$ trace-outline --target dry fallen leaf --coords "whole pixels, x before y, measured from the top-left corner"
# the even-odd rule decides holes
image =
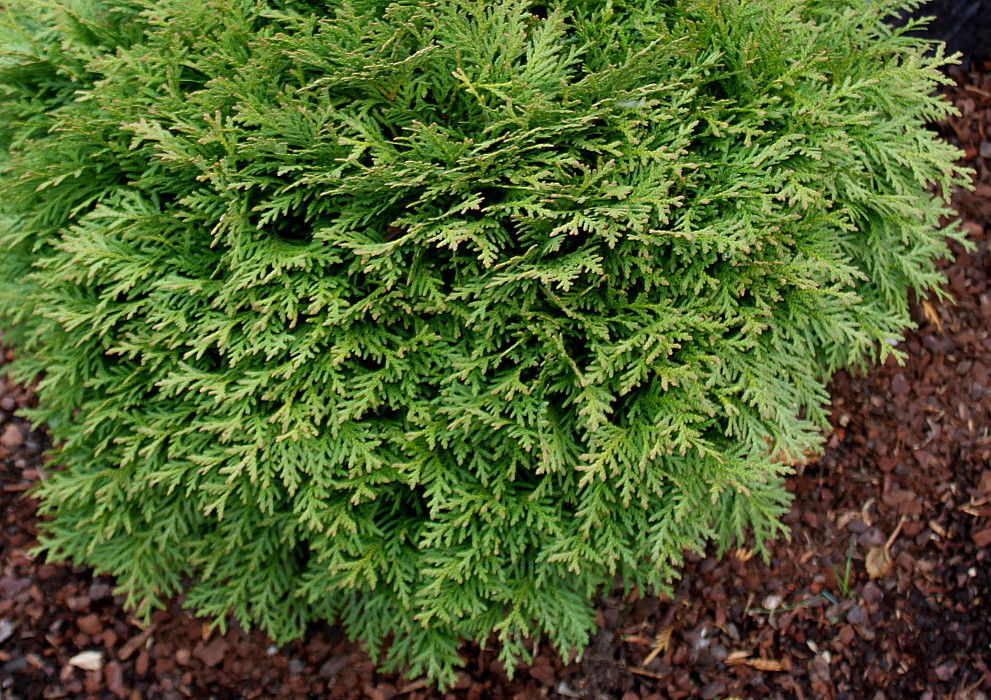
[[[735,553],[735,557],[741,562],[747,562],[755,555],[752,549],[742,547],[737,549]]]
[[[666,650],[670,645],[673,630],[673,626],[669,626],[661,631],[656,638],[652,650],[642,663],[642,666],[647,666],[661,653]]]
[[[99,651],[84,651],[70,658],[69,663],[71,665],[89,671],[98,671],[102,669],[103,663],[103,653]]]
[[[853,511],[843,512],[838,518],[836,522],[836,529],[840,531],[844,530],[849,523],[861,517],[861,512],[854,510]]]
[[[874,524],[869,511],[875,500],[873,497],[866,501],[862,507],[861,512],[861,517],[863,521],[868,528],[872,527]]]
[[[892,560],[885,546],[878,545],[870,548],[865,559],[865,568],[870,578],[882,578],[886,576],[890,570],[892,565]]]
[[[883,545],[873,547],[869,550],[865,559],[865,567],[870,578],[884,578],[889,572],[893,563],[889,550],[897,538],[908,517],[903,514],[894,530]]]
[[[924,313],[926,317],[932,324],[936,326],[938,333],[943,334],[943,326],[939,314],[929,302],[924,300],[922,303]]]

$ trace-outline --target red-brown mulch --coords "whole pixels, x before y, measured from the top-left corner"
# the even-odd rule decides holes
[[[31,431],[15,410],[31,402],[30,392],[0,379],[0,698],[7,700],[46,698],[366,698],[378,700],[571,698],[654,700],[665,698],[941,698],[986,700],[991,688],[991,268],[988,231],[991,208],[991,76],[956,72],[957,87],[947,90],[964,115],[939,126],[940,133],[966,150],[969,165],[977,171],[976,191],[957,193],[954,200],[976,249],[966,254],[958,246],[945,266],[955,305],[924,299],[913,308],[919,327],[902,345],[910,357],[904,367],[890,363],[857,377],[843,372],[832,381],[833,427],[825,455],[788,480],[796,499],[786,522],[792,527],[791,541],[774,543],[769,564],[741,548],[722,560],[695,557],[687,566],[674,598],[605,596],[599,604],[599,631],[583,658],[565,666],[547,647],[538,649],[534,664],[507,680],[492,650],[465,649],[467,664],[455,689],[442,695],[418,681],[375,673],[365,654],[331,625],[312,629],[305,639],[276,649],[263,635],[233,629],[225,636],[211,635],[200,622],[174,607],[143,629],[124,611],[110,581],[93,577],[87,570],[34,561],[28,553],[35,539],[35,503],[23,494],[40,476],[46,435]]]

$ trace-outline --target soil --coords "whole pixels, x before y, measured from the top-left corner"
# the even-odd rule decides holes
[[[465,648],[466,666],[455,689],[442,695],[418,680],[376,673],[366,655],[332,626],[313,627],[305,639],[277,648],[259,632],[212,634],[176,604],[144,629],[123,610],[110,582],[86,570],[37,561],[28,553],[35,541],[36,503],[24,494],[42,475],[45,432],[32,431],[16,411],[32,402],[31,391],[0,378],[0,699],[13,700],[44,698],[367,698],[375,700],[583,698],[625,700],[673,698],[939,698],[986,700],[991,690],[991,267],[988,231],[991,209],[991,63],[972,73],[952,72],[957,84],[946,91],[963,115],[933,127],[964,150],[977,175],[974,192],[958,191],[954,200],[975,249],[967,253],[958,245],[944,265],[954,303],[928,298],[913,304],[918,327],[901,346],[909,356],[903,367],[892,362],[865,375],[839,374],[831,384],[833,428],[824,457],[798,471],[788,482],[796,498],[788,517],[791,539],[774,544],[766,563],[743,546],[722,559],[693,557],[673,597],[610,594],[599,600],[598,632],[582,659],[565,664],[543,645],[536,650],[534,663],[508,679],[491,649]]]
[[[915,32],[919,35],[947,43],[947,53],[960,52],[967,58],[974,56],[986,56],[991,50],[991,0],[924,0],[916,9],[905,13],[905,18],[918,19],[924,17],[934,18],[923,30]]]

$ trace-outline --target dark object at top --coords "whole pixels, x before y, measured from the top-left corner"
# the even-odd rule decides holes
[[[965,59],[981,60],[991,55],[991,0],[929,0],[912,13],[913,17],[930,16],[936,17],[926,29],[919,33],[924,36],[944,41],[947,45],[948,53],[962,52]]]

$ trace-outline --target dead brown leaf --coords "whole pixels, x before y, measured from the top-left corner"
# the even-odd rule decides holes
[[[866,501],[862,507],[861,512],[861,517],[863,521],[868,528],[872,527],[874,524],[869,511],[875,500],[875,498],[871,497]]]
[[[742,548],[737,548],[734,554],[735,558],[741,562],[746,562],[750,560],[754,555],[753,549],[748,548],[740,547]]]
[[[940,334],[944,332],[941,320],[938,313],[932,305],[927,301],[925,299],[922,303],[924,313],[926,317],[937,329]]]
[[[878,545],[870,548],[865,559],[865,568],[870,578],[884,578],[889,572],[892,566],[893,562],[886,547]]]

